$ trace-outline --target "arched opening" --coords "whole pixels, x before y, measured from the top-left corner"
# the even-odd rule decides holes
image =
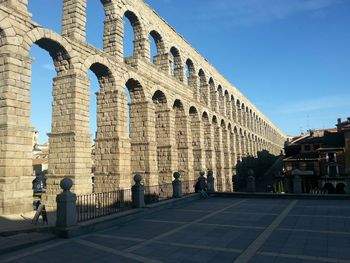
[[[213,78],[210,78],[209,81],[209,86],[210,100],[211,108],[213,111],[217,111],[217,98],[216,94],[215,85]]]
[[[209,100],[208,87],[205,74],[203,70],[201,69],[200,69],[198,74],[199,80],[200,99],[200,102],[205,103],[203,104],[208,105]]]
[[[345,184],[343,183],[338,183],[336,186],[335,192],[337,193],[335,194],[346,194],[345,188]]]
[[[152,100],[154,105],[155,113],[155,130],[157,149],[157,164],[159,176],[159,184],[166,184],[172,182],[171,159],[172,155],[171,151],[170,134],[170,120],[169,111],[167,103],[167,99],[165,95],[162,91],[158,90],[153,94]]]
[[[187,59],[186,62],[186,73],[185,73],[187,81],[187,85],[191,87],[195,87],[194,86],[196,82],[195,70],[194,65],[191,59]]]
[[[124,14],[123,19],[123,24],[124,28],[123,35],[123,53],[125,58],[138,55],[140,48],[137,44],[137,42],[140,38],[141,30],[141,24],[138,18],[134,13],[130,11],[126,11]]]
[[[35,59],[32,63],[32,69],[30,93],[30,125],[32,129],[33,138],[31,151],[33,152],[33,159],[32,163],[33,167],[33,186],[34,196],[37,196],[46,191],[46,180],[48,175],[49,155],[49,139],[47,134],[51,132],[52,116],[52,92],[53,78],[57,75],[53,61],[48,52],[36,45],[32,45],[29,55]]]
[[[180,173],[184,182],[189,181],[189,158],[187,132],[187,120],[182,102],[180,100],[176,99],[173,106],[173,109],[175,113],[175,138],[177,149],[177,162],[178,166],[177,169]]]
[[[212,130],[211,126],[207,112],[204,112],[202,115],[202,119],[204,135],[204,143],[205,159],[205,163],[206,167],[204,168],[212,170],[214,169],[212,161],[213,159],[213,155],[212,146],[213,148],[212,141]]]
[[[183,75],[182,68],[183,70],[180,53],[178,49],[174,47],[171,47],[169,55],[169,59],[170,75],[174,76],[177,79],[181,81],[183,80]]]
[[[161,62],[161,56],[164,52],[164,45],[163,40],[161,36],[157,31],[153,30],[152,30],[149,35],[150,45],[150,62],[158,66],[160,66]]]
[[[200,141],[201,135],[201,125],[198,112],[196,108],[192,106],[189,111],[191,125],[192,150],[193,148],[193,165],[195,176],[195,178],[198,177],[199,172],[202,170],[202,154],[201,139]]]

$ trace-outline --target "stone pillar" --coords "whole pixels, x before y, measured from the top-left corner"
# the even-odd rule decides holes
[[[171,122],[171,112],[167,107],[167,103],[159,103],[155,105],[155,132],[157,148],[157,159],[159,179],[159,184],[171,183],[172,179],[172,172],[174,168],[173,163],[177,156],[177,150],[174,151],[173,147],[175,138],[174,137],[174,130],[173,119]]]
[[[7,214],[19,214],[25,212],[32,211],[32,180],[34,179],[32,175],[32,129],[30,126],[30,94],[31,58],[11,53],[0,54],[0,164],[0,215]]]
[[[140,174],[143,178],[146,186],[159,184],[158,178],[157,161],[157,148],[155,135],[154,114],[154,109],[152,103],[145,101],[140,102],[136,101],[134,102],[133,97],[130,106],[130,131],[131,153],[131,174]]]
[[[176,110],[175,115],[176,115],[175,124],[175,145],[172,147],[177,148],[177,170],[181,173],[182,179],[186,182],[192,180],[194,180],[193,167],[192,145],[190,136],[191,132],[188,118],[183,110]]]
[[[116,17],[115,11],[113,6],[114,4],[111,0],[108,4],[106,0],[104,6],[105,12],[104,30],[103,43],[103,51],[112,56],[122,61],[124,60],[123,51],[123,42],[118,40],[123,38],[123,29],[124,31],[123,21],[120,17]]]
[[[236,155],[237,157],[236,164],[239,159],[240,161],[242,156],[241,151],[241,142],[240,138],[241,138],[239,134],[237,134],[239,133],[235,134],[235,141],[236,149],[235,147],[236,151]]]
[[[211,170],[209,170],[207,174],[207,192],[210,194],[215,193],[215,179],[213,175],[213,171]]]
[[[199,86],[200,92],[200,102],[204,104],[205,105],[209,106],[209,87],[207,83],[203,80],[204,81],[200,81],[200,88]],[[200,76],[199,78],[201,78]]]
[[[90,96],[89,83],[89,79],[85,76],[77,74],[62,74],[55,78],[53,86],[52,127],[52,132],[48,134],[50,147],[47,186],[46,192],[43,196],[43,202],[49,210],[56,209],[55,197],[60,191],[59,183],[65,177],[69,177],[74,181],[73,190],[77,195],[92,193],[91,153],[91,147],[89,121]]]
[[[193,164],[194,174],[196,175],[203,169],[204,165],[204,155],[203,142],[203,138],[202,125],[198,118],[191,120],[191,136],[192,140],[193,158]]]
[[[181,198],[182,196],[182,183],[180,179],[179,181],[180,173],[176,172],[173,175],[174,179],[175,178],[172,183],[173,189],[173,197],[176,198]]]
[[[63,0],[62,24],[62,36],[73,38],[79,41],[86,42],[86,0]]]
[[[142,177],[139,175],[135,175],[134,177],[135,185],[132,186],[132,202],[134,207],[137,208],[141,208],[145,206],[144,197],[144,187],[141,183]]]
[[[127,98],[125,92],[118,90],[109,90],[97,93],[97,130],[95,144],[96,168],[94,184],[95,184],[95,192],[113,191],[117,189],[129,188],[131,185],[130,158],[130,145],[127,127]]]
[[[154,57],[154,65],[158,67],[165,72],[170,75],[170,66],[171,56],[170,57],[169,53],[165,53],[167,54],[159,54],[155,56]]]
[[[73,182],[70,178],[66,177],[60,181],[60,187],[62,188],[63,192],[57,195],[56,200],[57,204],[56,223],[56,228],[61,229],[65,229],[73,226],[77,224],[77,210],[76,203],[77,197],[75,193],[70,192],[71,187],[73,186]]]
[[[201,100],[200,99],[199,88],[198,89],[199,82],[199,78],[194,74],[192,75],[190,75],[188,79],[188,86],[192,88],[193,92],[193,99],[197,101]]]
[[[215,144],[214,144],[216,160],[216,174],[217,187],[218,191],[222,192],[224,189],[224,157],[222,141],[222,131],[220,127],[216,125],[215,130]]]
[[[223,179],[224,187],[225,191],[230,191],[231,187],[231,182],[230,184],[232,171],[231,166],[231,154],[229,140],[228,135],[228,131],[227,129],[222,127],[222,142],[224,161],[224,167]]]

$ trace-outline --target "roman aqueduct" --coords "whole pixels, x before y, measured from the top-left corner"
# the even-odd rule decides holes
[[[96,158],[95,191],[106,191],[119,188],[130,187],[133,173],[141,173],[146,185],[156,185],[171,181],[173,171],[181,171],[183,180],[193,180],[200,170],[213,169],[216,181],[226,190],[232,189],[232,177],[237,160],[249,155],[255,156],[258,151],[265,149],[278,155],[284,144],[285,135],[241,93],[222,76],[192,47],[142,0],[100,0],[105,11],[103,51],[86,44],[86,0],[63,0],[62,35],[41,26],[33,21],[27,9],[27,0],[0,0],[0,210],[0,214],[16,213],[31,210],[32,196],[32,132],[30,121],[31,58],[28,53],[34,44],[48,51],[53,60],[57,74],[53,81],[52,128],[49,137],[50,150],[49,157],[49,172],[45,201],[49,203],[59,191],[59,181],[66,176],[71,177],[75,183],[73,191],[79,194],[90,193],[92,189],[90,127],[90,81],[86,72],[91,69],[98,78],[100,89],[97,94],[97,128],[95,144]],[[133,26],[134,36],[133,56],[124,58],[123,45],[123,17],[127,17]],[[158,54],[151,59],[150,38],[155,41]],[[129,90],[131,98],[130,106],[124,90],[125,86]]]

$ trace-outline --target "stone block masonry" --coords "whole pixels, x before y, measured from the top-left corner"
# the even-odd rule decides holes
[[[27,0],[0,0],[0,214],[21,213],[31,209],[32,187],[30,107],[31,61],[29,51],[34,44],[49,52],[54,64],[57,75],[53,80],[52,129],[49,135],[50,146],[47,193],[43,199],[49,208],[55,209],[55,195],[60,192],[59,182],[66,175],[74,181],[73,190],[77,195],[92,192],[92,176],[96,177],[94,190],[99,192],[131,187],[132,177],[136,172],[141,175],[146,186],[171,182],[174,171],[180,171],[183,181],[196,179],[200,170],[211,169],[223,190],[230,191],[236,162],[246,156],[256,156],[257,152],[264,149],[279,155],[286,136],[240,92],[222,76],[172,28],[142,0],[124,0],[100,1],[105,11],[103,51],[86,44],[86,0],[63,0],[62,35],[58,34],[37,24],[27,9]],[[97,97],[96,174],[91,174],[90,109],[90,82],[87,76],[88,69],[95,73],[100,85]],[[123,48],[124,25],[123,16],[129,20],[134,30],[134,41],[133,56],[125,59]],[[150,50],[151,41],[155,41],[158,53],[151,59]],[[125,92],[125,87],[129,91],[131,102]]]

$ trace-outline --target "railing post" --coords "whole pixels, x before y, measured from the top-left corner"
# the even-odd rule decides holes
[[[209,194],[215,193],[215,187],[214,182],[215,180],[213,175],[213,171],[211,170],[210,169],[207,173],[207,190]]]
[[[60,181],[60,186],[63,190],[63,192],[57,195],[56,198],[57,206],[56,223],[56,227],[60,229],[63,229],[68,228],[77,224],[77,214],[76,201],[77,199],[76,194],[71,192],[70,190],[73,185],[73,182],[70,178],[66,177]]]
[[[141,183],[142,178],[141,175],[136,174],[134,177],[135,185],[132,186],[132,200],[133,206],[137,208],[141,208],[145,206],[144,197],[144,187]]]
[[[175,178],[173,182],[172,181],[173,191],[173,198],[181,198],[182,196],[182,183],[180,179],[179,181],[180,173],[176,172],[173,175],[174,179]]]

